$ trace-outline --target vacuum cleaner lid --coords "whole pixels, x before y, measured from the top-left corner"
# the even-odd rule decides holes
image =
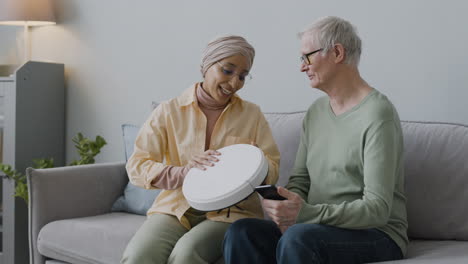
[[[243,200],[253,193],[256,186],[260,185],[268,173],[268,164],[262,151],[258,148],[252,145],[244,144],[236,144],[216,150],[222,154],[216,157],[220,160],[212,167],[206,167],[205,171],[193,167],[188,173],[185,178],[182,189],[184,195],[190,205],[197,210],[206,211],[214,211],[229,207]]]

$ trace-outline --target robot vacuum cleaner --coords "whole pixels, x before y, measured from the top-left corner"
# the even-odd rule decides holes
[[[255,187],[261,184],[268,172],[268,164],[263,152],[259,148],[252,145],[244,144],[236,144],[216,150],[222,154],[216,157],[220,160],[215,163],[213,167],[206,167],[206,170],[201,170],[196,168],[192,168],[185,177],[182,189],[184,195],[190,205],[194,208],[201,211],[211,211],[220,210],[232,206],[245,199],[255,191]]]

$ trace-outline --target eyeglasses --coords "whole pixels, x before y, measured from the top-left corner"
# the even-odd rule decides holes
[[[252,77],[248,72],[238,73],[236,71],[233,66],[225,65],[224,65],[219,62],[216,63],[220,66],[220,68],[222,73],[226,76],[228,76],[232,78],[232,76],[237,75],[239,80],[240,81],[246,83],[252,79]]]
[[[312,64],[310,57],[312,55],[318,52],[323,50],[323,48],[319,48],[321,49],[318,49],[309,53],[305,54],[300,57],[301,63],[305,63],[304,64],[308,65]]]

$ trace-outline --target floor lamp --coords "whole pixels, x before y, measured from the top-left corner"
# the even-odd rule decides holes
[[[30,26],[40,26],[56,24],[51,0],[0,0],[0,25],[5,25],[24,26],[24,62],[30,61],[30,52],[29,29]]]

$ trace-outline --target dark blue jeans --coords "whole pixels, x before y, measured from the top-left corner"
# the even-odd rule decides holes
[[[376,229],[355,230],[339,228],[331,226],[316,224],[294,224],[283,235],[274,222],[265,220],[249,218],[239,220],[232,224],[225,235],[223,246],[226,264],[244,264],[253,263],[258,264],[263,263],[267,264],[280,263],[294,264],[301,263],[337,263],[341,264],[352,263],[363,263],[394,260],[402,259],[402,254],[400,248],[388,235]]]

